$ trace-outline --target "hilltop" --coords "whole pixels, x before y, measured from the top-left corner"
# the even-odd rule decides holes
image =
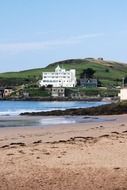
[[[16,80],[17,84],[24,83],[35,82],[41,79],[41,75],[43,71],[54,71],[55,68],[58,64],[66,69],[76,69],[76,73],[77,79],[79,79],[81,72],[82,74],[83,69],[90,68],[94,69],[96,71],[95,73],[95,77],[100,80],[103,85],[106,86],[110,84],[110,85],[114,85],[116,86],[120,85],[123,77],[127,76],[127,65],[125,64],[112,61],[109,61],[91,58],[87,58],[83,59],[73,59],[65,60],[57,62],[50,64],[44,68],[39,68],[28,70],[21,71],[17,72],[12,72],[0,73],[0,78],[2,82],[2,80],[6,83],[9,78],[11,83],[11,80],[13,84]]]

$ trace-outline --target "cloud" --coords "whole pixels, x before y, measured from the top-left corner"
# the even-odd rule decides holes
[[[9,43],[1,43],[0,46],[0,52],[5,53],[3,52],[8,53],[15,53],[13,54],[17,53],[29,51],[41,50],[52,49],[50,48],[54,48],[58,47],[57,48],[65,46],[69,46],[74,44],[78,44],[82,42],[83,40],[93,38],[100,37],[104,35],[101,33],[96,33],[94,34],[87,34],[76,36],[72,36],[68,38],[64,39],[57,40],[51,41],[32,42],[25,42]]]
[[[75,35],[72,39],[76,40],[80,40],[78,41],[85,39],[94,38],[104,36],[104,33],[95,33],[91,34],[87,34],[76,36]]]

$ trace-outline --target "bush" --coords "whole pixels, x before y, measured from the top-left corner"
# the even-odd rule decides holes
[[[46,97],[50,96],[49,92],[40,88],[28,88],[30,89],[25,89],[25,91],[29,93],[30,97]]]

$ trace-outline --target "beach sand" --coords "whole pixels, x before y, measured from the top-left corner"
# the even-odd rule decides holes
[[[0,128],[0,190],[77,190],[126,190],[127,188],[127,115],[121,115],[117,116],[103,116],[112,120],[111,121],[99,122],[68,124],[55,125],[51,126],[36,127]]]

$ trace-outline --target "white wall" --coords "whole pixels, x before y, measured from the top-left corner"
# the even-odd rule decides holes
[[[127,88],[122,88],[124,89],[121,89],[119,94],[117,95],[119,96],[121,101],[123,100],[127,100]]]

